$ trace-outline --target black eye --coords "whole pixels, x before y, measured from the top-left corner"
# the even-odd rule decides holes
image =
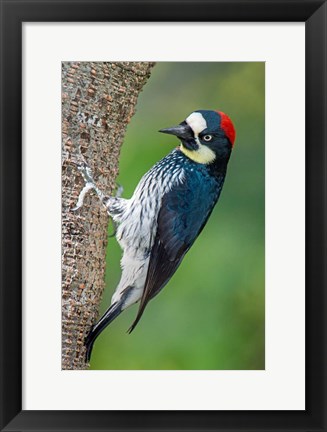
[[[203,140],[207,142],[211,141],[213,137],[213,136],[208,134],[203,136]]]

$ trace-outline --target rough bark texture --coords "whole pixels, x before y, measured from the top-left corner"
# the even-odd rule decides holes
[[[153,63],[138,62],[104,63],[83,62],[79,63],[63,62],[62,67],[62,369],[86,369],[84,340],[91,326],[98,318],[98,308],[104,287],[105,255],[107,240],[108,217],[93,192],[87,195],[83,207],[76,212],[72,212],[84,183],[75,165],[85,160],[91,168],[97,184],[109,196],[115,187],[115,182],[118,172],[118,159],[127,124],[134,113],[138,95],[149,76]]]

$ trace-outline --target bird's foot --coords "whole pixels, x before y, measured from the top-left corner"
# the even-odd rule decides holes
[[[82,163],[77,165],[77,168],[80,172],[84,180],[85,184],[79,195],[78,200],[76,205],[72,210],[72,211],[76,211],[82,207],[83,205],[86,194],[91,190],[95,190],[99,198],[102,202],[105,198],[105,196],[101,190],[99,190],[94,181],[92,174],[91,168],[84,162]]]
[[[75,207],[72,208],[72,212],[73,210],[74,212],[81,208],[83,206],[85,197],[88,192],[94,188],[93,184],[89,183],[86,183],[79,195],[78,200]]]

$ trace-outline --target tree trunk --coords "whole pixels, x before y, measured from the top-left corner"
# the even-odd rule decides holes
[[[62,64],[62,369],[86,369],[84,340],[91,326],[97,319],[99,305],[104,287],[105,259],[107,240],[108,216],[93,191],[86,196],[83,207],[74,213],[72,210],[85,183],[75,165],[85,160],[90,167],[97,185],[107,196],[113,192],[118,171],[118,160],[127,125],[134,113],[138,95],[149,76],[153,63],[140,62],[102,63],[83,62],[79,63],[66,62]]]

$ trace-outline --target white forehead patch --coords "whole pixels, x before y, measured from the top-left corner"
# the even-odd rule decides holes
[[[195,135],[196,136],[205,129],[207,128],[207,124],[204,118],[201,113],[197,112],[193,112],[193,113],[189,115],[186,119],[186,123],[191,127]]]

